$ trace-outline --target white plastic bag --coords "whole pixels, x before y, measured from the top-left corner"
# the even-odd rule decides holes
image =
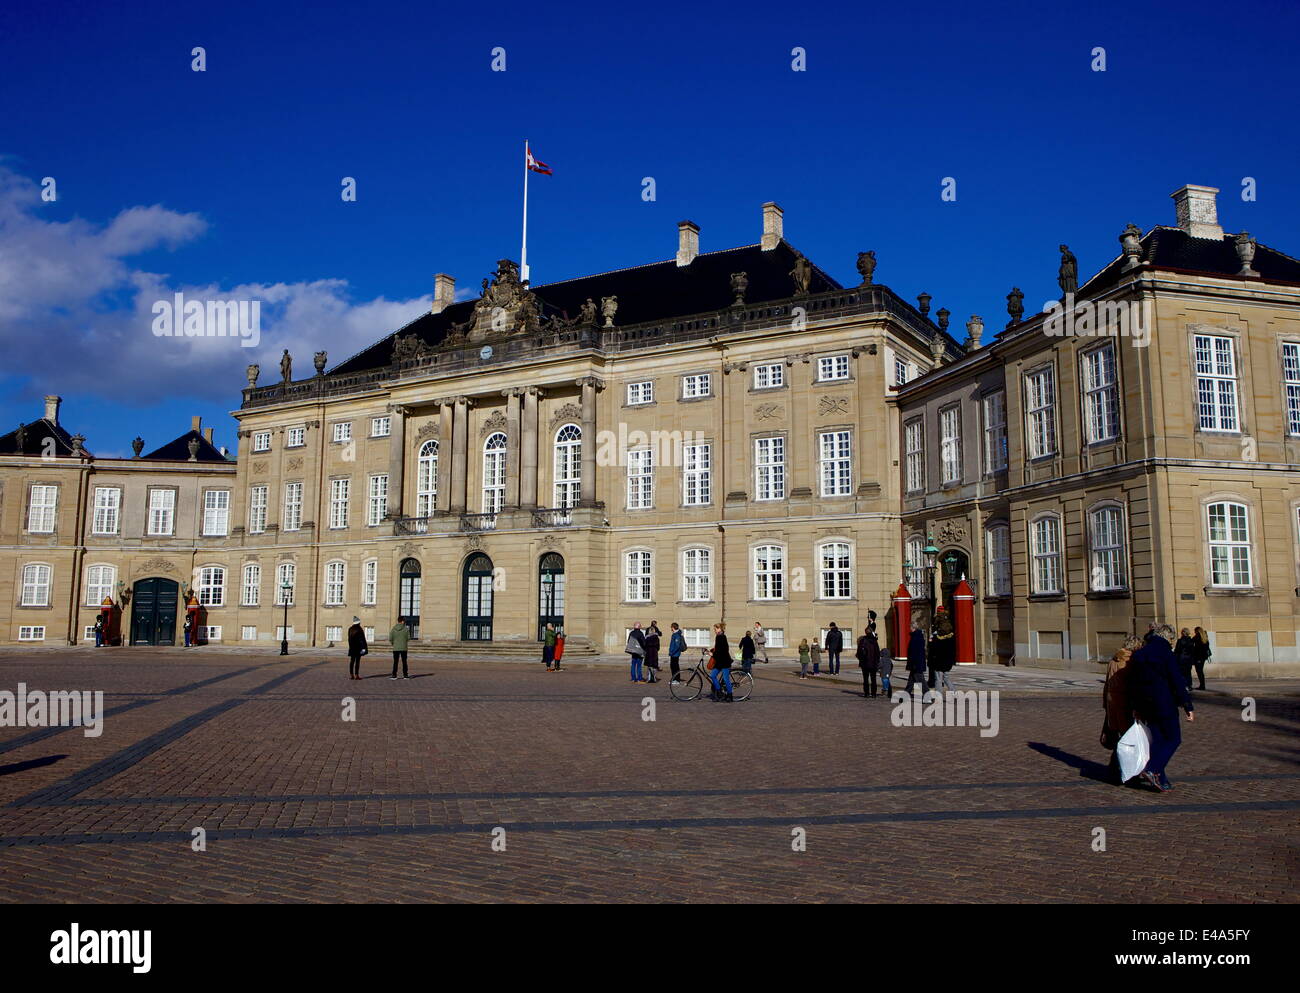
[[[1137,720],[1120,739],[1116,747],[1116,753],[1120,769],[1122,782],[1126,782],[1141,773],[1149,763],[1151,738],[1149,730],[1145,724]]]

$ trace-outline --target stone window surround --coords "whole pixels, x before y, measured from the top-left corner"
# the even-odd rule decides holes
[[[1076,352],[1076,363],[1075,374],[1078,387],[1078,417],[1081,437],[1086,437],[1088,413],[1086,403],[1085,357],[1094,352],[1098,352],[1108,347],[1114,349],[1115,367],[1114,387],[1117,399],[1116,412],[1117,421],[1115,436],[1101,440],[1085,442],[1085,446],[1090,452],[1120,445],[1124,439],[1125,431],[1123,402],[1125,397],[1123,372],[1119,349],[1113,339],[1079,348]]]
[[[1021,415],[1023,422],[1023,450],[1022,455],[1024,466],[1045,464],[1061,457],[1060,380],[1059,371],[1054,357],[1037,363],[1020,373]],[[1034,457],[1027,456],[1030,449],[1028,386],[1029,378],[1047,369],[1051,369],[1053,447],[1051,451]]]
[[[179,485],[154,484],[148,484],[145,489],[144,522],[143,540],[173,538],[177,536],[177,527],[180,510],[180,489]],[[150,525],[152,498],[152,493],[159,490],[171,490],[174,494],[171,523],[172,527],[171,531],[164,534],[150,532]]]
[[[684,372],[676,375],[678,386],[676,400],[680,403],[691,403],[710,400],[718,398],[716,376],[716,370],[709,368]],[[684,395],[685,381],[688,377],[697,377],[700,376],[709,376],[709,393],[688,397]]]
[[[1035,523],[1043,519],[1052,518],[1057,522],[1057,548],[1056,553],[1059,589],[1028,594],[1030,601],[1065,599],[1068,594],[1068,570],[1065,522],[1063,511],[1058,510],[1042,510],[1027,518],[1025,523],[1026,573],[1029,589],[1033,591],[1034,581],[1033,571],[1034,557],[1033,531]]]
[[[904,494],[911,496],[924,495],[927,491],[926,485],[929,474],[927,470],[926,459],[927,448],[926,443],[927,418],[926,411],[922,412],[905,420],[902,426],[902,445],[900,453],[902,482]],[[909,452],[906,446],[908,427],[915,423],[920,425],[918,435],[921,442],[919,452],[921,467],[921,474],[920,485],[915,488],[908,489],[907,460]]]
[[[287,450],[307,447],[306,435],[308,427],[305,423],[298,425],[292,425],[286,426],[283,430],[285,434],[286,440],[284,447]],[[296,444],[290,444],[288,441],[288,431],[300,428],[303,432],[303,442]]]
[[[748,375],[747,392],[757,394],[777,393],[790,389],[791,377],[787,372],[788,366],[784,357],[779,357],[774,360],[751,361],[746,364],[748,368]],[[781,368],[782,372],[782,383],[776,386],[759,387],[755,385],[757,367],[774,366]]]
[[[39,560],[22,562],[19,566],[15,589],[14,608],[20,610],[54,610],[54,592],[56,571],[54,563]],[[44,604],[22,604],[24,582],[23,575],[26,568],[34,565],[47,567],[49,571],[48,603]]]
[[[89,574],[91,569],[97,567],[107,567],[113,570],[113,582],[114,588],[120,576],[120,571],[117,565],[111,562],[96,561],[92,562],[84,562],[82,578],[83,594],[86,600],[81,604],[82,608],[100,607],[102,601],[96,600],[92,602],[89,598]],[[20,573],[20,588],[21,586],[21,571]]]
[[[125,498],[125,488],[121,485],[95,485],[90,489],[88,509],[89,527],[88,533],[93,537],[120,537],[122,525],[122,514]],[[117,528],[110,532],[101,532],[93,530],[96,513],[96,494],[97,490],[116,490],[118,494],[116,511],[117,521]]]
[[[859,602],[857,576],[856,540],[846,535],[838,535],[830,534],[813,540],[812,554],[815,589],[811,598],[813,603],[840,604],[851,604]],[[826,597],[822,595],[822,574],[821,547],[828,544],[847,544],[849,548],[849,573],[851,592],[848,597]]]
[[[1194,434],[1222,438],[1247,437],[1252,435],[1247,425],[1245,402],[1250,390],[1249,375],[1249,364],[1243,361],[1242,337],[1245,329],[1224,327],[1193,322],[1188,322],[1186,327],[1191,393],[1190,399]],[[1232,341],[1237,425],[1235,430],[1201,428],[1198,397],[1198,384],[1199,374],[1196,368],[1195,337],[1207,336],[1228,337]],[[1218,586],[1209,589],[1223,589]]]
[[[811,381],[811,385],[819,386],[826,385],[847,385],[856,381],[854,369],[854,356],[852,352],[836,349],[817,353],[810,356],[810,362],[814,375]],[[848,373],[845,377],[835,378],[822,378],[820,374],[820,360],[824,358],[834,358],[842,355],[848,359]]]
[[[249,432],[250,436],[250,454],[264,454],[271,451],[271,440],[273,432],[271,429],[257,429]],[[258,447],[257,442],[259,437],[264,437],[266,442],[265,447]]]
[[[330,531],[345,531],[352,528],[352,503],[354,495],[351,484],[352,478],[351,474],[331,474],[326,479],[325,497],[326,501],[325,515],[327,523],[325,530]],[[348,484],[345,504],[348,521],[347,525],[340,527],[335,526],[331,523],[333,512],[333,483],[337,480],[347,480]],[[304,486],[304,505],[306,496]]]
[[[350,425],[354,422],[352,418],[341,419],[329,422],[329,430],[330,444],[335,445],[343,445],[356,440],[354,435],[346,439],[337,439],[334,437],[336,427],[341,424],[346,424]]]
[[[1132,596],[1132,559],[1129,512],[1126,501],[1119,496],[1098,497],[1083,510],[1083,524],[1086,538],[1085,553],[1085,567],[1087,571],[1086,591],[1085,596],[1091,599],[1105,599],[1126,598]],[[1092,516],[1096,511],[1109,507],[1117,508],[1120,512],[1123,544],[1123,560],[1125,583],[1122,587],[1102,590],[1092,589],[1092,558],[1094,538],[1092,524]]]
[[[748,474],[749,482],[753,487],[753,495],[750,502],[765,504],[779,504],[789,500],[791,491],[790,456],[791,451],[790,430],[768,430],[751,432],[749,436],[749,448],[750,470]],[[783,453],[784,457],[783,466],[784,492],[781,497],[762,499],[758,498],[757,474],[758,470],[757,457],[757,441],[762,439],[781,437],[784,441]]]
[[[28,480],[25,490],[23,510],[22,529],[24,534],[46,537],[58,535],[58,514],[62,504],[62,483],[57,481],[43,481],[38,479]],[[51,531],[29,531],[32,496],[32,489],[37,486],[53,486],[56,490],[53,525]]]
[[[681,480],[681,485],[678,489],[679,501],[679,509],[688,511],[717,506],[716,494],[717,490],[717,457],[718,447],[714,440],[711,436],[699,438],[692,438],[692,445],[708,445],[710,459],[709,480],[710,498],[707,502],[691,504],[685,503],[685,467],[683,454],[683,464],[677,467]],[[688,446],[682,445],[683,449]]]
[[[1258,581],[1260,577],[1260,563],[1258,553],[1260,529],[1258,509],[1254,501],[1244,498],[1238,491],[1216,490],[1199,498],[1198,503],[1200,520],[1199,526],[1202,536],[1202,569],[1205,582],[1203,593],[1208,596],[1267,596],[1267,591]],[[1246,507],[1247,513],[1248,544],[1250,552],[1251,586],[1213,586],[1211,562],[1208,507],[1217,503],[1235,503]]]
[[[820,500],[835,501],[849,500],[855,497],[857,489],[854,479],[858,463],[856,456],[856,434],[851,423],[818,425],[814,429],[814,465],[817,478],[815,490],[816,498]],[[849,432],[850,490],[847,494],[823,495],[821,491],[821,436],[828,433],[843,432]]]
[[[654,407],[658,405],[659,390],[657,377],[645,379],[632,379],[623,384],[621,408],[626,409],[638,409]],[[631,386],[650,382],[652,399],[635,403],[628,403],[628,397]]]
[[[232,486],[207,486],[200,489],[199,498],[199,514],[198,529],[200,538],[228,538],[233,527],[234,492]],[[204,530],[206,517],[206,495],[210,492],[226,492],[228,496],[226,509],[227,519],[227,534],[209,534]],[[269,499],[269,486],[268,488],[268,501]]]
[[[677,603],[683,606],[703,606],[712,604],[716,602],[713,596],[717,579],[715,573],[717,550],[714,545],[699,541],[691,541],[678,547],[676,551],[676,558],[678,567],[679,589],[679,596]],[[706,550],[709,554],[709,564],[708,577],[710,597],[705,600],[685,600],[681,595],[684,591],[686,573],[684,566],[685,553],[690,550]]]
[[[1003,382],[976,393],[975,398],[977,405],[976,420],[978,420],[980,480],[989,480],[999,475],[1008,473],[1010,468],[1009,446],[1010,440],[1010,427],[1008,420],[1009,409],[1006,400],[1006,388]],[[985,399],[999,393],[1003,394],[1003,430],[1008,446],[1007,464],[999,468],[988,471],[985,467],[984,443],[989,425],[985,418]]]

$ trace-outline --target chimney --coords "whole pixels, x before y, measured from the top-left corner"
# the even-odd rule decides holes
[[[1220,191],[1213,187],[1193,185],[1186,185],[1171,195],[1176,205],[1177,226],[1194,238],[1221,240],[1224,232],[1217,221],[1216,194]]]
[[[761,243],[761,250],[768,251],[775,249],[783,237],[783,211],[775,202],[768,202],[763,205],[763,229]]]
[[[211,445],[213,441],[213,427],[208,427],[203,429],[203,438]]]
[[[677,252],[676,261],[677,267],[688,266],[699,254],[699,226],[688,220],[679,221],[679,247]]]
[[[59,423],[59,410],[61,403],[61,397],[54,395],[48,395],[44,397],[44,418],[57,427]]]
[[[435,285],[435,292],[432,304],[431,313],[436,314],[440,313],[454,303],[455,281],[453,276],[443,273],[439,273],[434,275]]]
[[[192,416],[191,431],[194,432],[199,432],[201,428],[201,416],[197,415]]]

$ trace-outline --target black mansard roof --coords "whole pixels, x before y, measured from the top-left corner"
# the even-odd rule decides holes
[[[141,456],[142,460],[186,462],[190,460],[189,443],[192,439],[198,439],[199,444],[194,461],[212,463],[210,462],[228,463],[232,461],[224,455],[198,431],[191,430],[148,454]]]
[[[40,418],[0,436],[0,455],[21,455],[66,457],[74,454],[73,438],[65,429],[45,418]],[[53,446],[47,445],[46,438],[53,439]],[[19,434],[21,430],[23,436],[21,446],[19,442]],[[83,448],[82,454],[89,455]]]
[[[618,296],[617,324],[623,327],[727,309],[733,303],[729,280],[733,273],[746,272],[748,280],[745,301],[747,305],[790,298],[796,290],[791,272],[800,253],[783,240],[769,251],[753,245],[699,255],[686,266],[678,266],[675,259],[532,287],[544,315],[576,318],[588,297],[599,307],[602,297]],[[476,301],[455,303],[439,314],[425,313],[402,328],[333,368],[330,375],[362,372],[391,364],[396,335],[414,333],[427,345],[438,345],[455,325],[471,319]],[[813,263],[809,291],[814,294],[843,287]]]
[[[1237,279],[1242,266],[1235,247],[1235,234],[1226,234],[1220,239],[1194,237],[1179,227],[1156,226],[1139,240],[1144,252],[1141,257],[1147,268],[1166,269]],[[1250,281],[1300,284],[1300,261],[1258,242],[1251,267],[1260,274],[1257,280],[1252,276]],[[1116,282],[1125,271],[1126,259],[1122,254],[1084,285],[1089,292],[1105,288]]]

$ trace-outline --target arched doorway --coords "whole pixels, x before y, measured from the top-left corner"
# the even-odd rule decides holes
[[[940,568],[940,596],[943,607],[950,615],[953,609],[952,595],[957,585],[965,577],[969,575],[969,559],[966,553],[959,549],[953,548],[942,553],[939,558]]]
[[[399,565],[399,615],[405,618],[410,628],[412,638],[418,638],[421,606],[421,592],[422,576],[420,562],[413,558],[406,558]]]
[[[565,577],[563,557],[557,553],[549,552],[541,558],[539,570],[539,593],[538,640],[543,640],[545,628],[548,623],[554,624],[557,630],[562,629],[564,624]]]
[[[490,558],[482,553],[475,553],[466,561],[463,573],[462,596],[462,640],[473,641],[492,641],[493,590],[493,567]]]
[[[131,605],[130,645],[175,645],[179,593],[177,581],[157,577],[138,580],[133,587]]]

